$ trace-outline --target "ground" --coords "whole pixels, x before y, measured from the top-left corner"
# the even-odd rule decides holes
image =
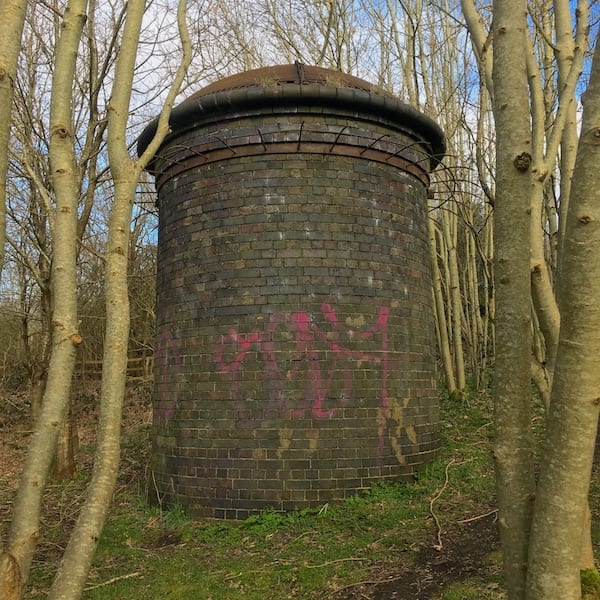
[[[443,547],[441,551],[425,546],[419,553],[417,559],[409,571],[396,575],[387,583],[376,585],[372,598],[379,600],[422,600],[436,597],[449,584],[476,578],[486,581],[498,573],[498,565],[488,560],[490,556],[499,546],[498,534],[496,522],[496,513],[464,525],[446,534]],[[498,590],[498,584],[490,584],[490,590]]]
[[[457,526],[445,533],[442,539],[443,544],[441,549],[437,549],[430,545],[424,545],[419,549],[416,557],[409,567],[383,575],[378,581],[366,581],[359,585],[352,585],[348,590],[342,590],[333,597],[337,600],[428,600],[436,598],[451,584],[462,582],[475,578],[487,581],[498,575],[499,569],[497,562],[490,560],[490,556],[496,553],[499,543],[496,521],[496,512]],[[491,582],[488,586],[490,594],[489,598],[502,598],[499,584]],[[463,596],[468,599],[473,596]]]
[[[335,513],[331,507],[326,521],[313,513],[290,518],[269,515],[255,523],[233,524],[186,524],[177,513],[153,512],[143,504],[142,491],[149,450],[148,435],[151,418],[149,387],[140,386],[127,397],[124,421],[124,451],[119,484],[107,530],[91,573],[86,599],[155,598],[229,600],[236,598],[286,598],[348,600],[504,600],[489,444],[489,419],[473,409],[457,405],[445,416],[448,450],[414,491],[403,489],[397,498],[374,497],[368,506],[359,503],[349,507],[346,513]],[[77,411],[81,449],[78,455],[80,474],[71,482],[51,482],[45,495],[43,525],[48,529],[39,546],[34,567],[35,579],[27,598],[44,598],[83,496],[86,476],[91,467],[98,395],[94,387],[78,392]],[[11,499],[17,486],[26,443],[31,433],[25,393],[1,396],[5,409],[0,416],[0,525],[4,534],[9,524]],[[177,591],[166,575],[161,589],[159,579],[165,571],[165,560],[174,564],[173,573],[182,572]],[[388,537],[387,525],[373,526],[374,522],[386,519],[397,527],[399,517],[407,522]],[[341,547],[341,554],[327,554],[328,535]],[[410,504],[414,505],[404,518],[389,513]],[[252,589],[264,578],[265,594]],[[595,518],[598,495],[592,491],[592,504]],[[353,531],[351,520],[356,518],[364,520]],[[194,562],[188,574],[185,560]],[[329,566],[318,573],[315,564]]]

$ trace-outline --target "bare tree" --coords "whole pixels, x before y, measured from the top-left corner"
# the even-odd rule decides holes
[[[183,57],[158,122],[156,133],[147,150],[138,161],[130,157],[126,134],[138,46],[146,0],[129,1],[120,52],[117,60],[108,127],[108,149],[115,194],[110,217],[106,255],[105,288],[107,328],[104,350],[99,432],[94,468],[86,499],[64,555],[59,571],[50,591],[49,598],[59,600],[80,598],[116,484],[120,455],[120,434],[123,400],[125,393],[130,316],[127,273],[130,224],[136,191],[141,173],[162,142],[169,129],[168,121],[171,109],[181,86],[192,57],[192,50],[186,23],[186,0],[180,0],[178,7],[178,21],[183,50]]]
[[[8,166],[8,157],[14,84],[16,79],[17,63],[25,17],[27,0],[5,0],[0,5],[0,57],[0,275],[1,275],[4,258],[6,223],[5,209],[6,203],[6,189]]]
[[[78,46],[85,22],[87,0],[72,0],[65,9],[61,35],[57,44],[55,63],[55,83],[52,90],[50,124],[50,155],[51,175],[56,198],[55,227],[56,237],[52,267],[52,295],[61,299],[53,304],[52,354],[44,399],[28,453],[14,508],[6,555],[14,568],[11,573],[1,573],[0,588],[6,598],[20,598],[28,576],[39,531],[41,496],[51,465],[58,434],[69,404],[70,383],[75,361],[76,348],[81,342],[77,325],[76,272],[78,180],[76,170],[73,119],[71,100],[72,88],[64,82],[73,82]],[[18,577],[19,587],[15,586],[13,577]]]
[[[112,69],[110,62],[98,64],[92,32],[88,36],[88,45],[80,45],[87,16],[94,17],[96,5],[93,0],[69,0],[62,16],[54,5],[56,31],[60,30],[54,57],[49,131],[50,173],[52,198],[44,196],[52,231],[52,264],[50,283],[52,322],[52,349],[46,388],[13,510],[10,534],[0,562],[0,597],[20,598],[26,584],[39,531],[41,497],[49,471],[60,426],[68,410],[70,384],[77,346],[81,343],[77,318],[77,255],[93,203],[97,179],[86,179],[90,186],[86,190],[82,184],[85,178],[96,171],[97,157],[104,130],[98,110],[101,83]],[[128,240],[132,208],[139,174],[168,131],[168,114],[191,58],[191,46],[185,27],[185,2],[179,3],[178,20],[186,51],[159,123],[156,140],[143,159],[136,162],[128,157],[126,130],[142,20],[146,6],[143,0],[128,3],[122,14],[127,16],[122,38],[116,41],[122,18],[117,16],[114,36],[109,45],[118,49],[109,120],[109,151],[115,192],[105,259],[107,267],[105,279],[107,325],[99,436],[94,471],[87,498],[51,593],[51,597],[76,598],[80,596],[113,491],[118,469],[121,410],[126,375],[129,322],[127,286]],[[90,67],[86,76],[91,82],[90,94],[83,110],[76,112],[77,69],[86,64]],[[46,190],[31,168],[25,171],[38,190]],[[84,132],[82,145],[77,145],[82,127]],[[96,126],[85,129],[90,121]]]
[[[500,533],[503,545],[504,567],[509,597],[515,599],[524,597],[529,531],[535,488],[533,439],[530,427],[531,405],[529,397],[531,344],[530,333],[530,289],[529,266],[530,233],[529,229],[531,148],[529,126],[527,78],[525,55],[513,52],[527,43],[527,4],[525,0],[514,2],[495,0],[494,8],[492,77],[496,131],[496,197],[494,218],[496,303],[496,349],[494,387],[494,425],[495,431],[494,454],[496,470]]]
[[[598,422],[600,378],[600,311],[597,301],[600,291],[600,250],[598,246],[598,191],[600,184],[600,174],[597,168],[600,158],[600,45],[597,41],[590,81],[584,97],[583,119],[573,174],[564,243],[563,269],[559,297],[561,324],[544,451],[536,498],[529,553],[527,600],[540,600],[552,597],[577,600],[581,597],[580,582],[581,549]]]
[[[25,358],[31,382],[31,408],[34,422],[40,413],[50,357],[50,339],[52,324],[52,260],[56,235],[53,179],[46,150],[50,145],[47,116],[51,82],[54,74],[54,31],[58,28],[59,12],[43,5],[30,7],[27,18],[24,49],[21,54],[17,84],[12,146],[10,199],[8,203],[9,230],[8,237],[11,252],[32,284],[22,287],[23,310],[22,335]],[[82,243],[104,170],[98,167],[98,156],[102,146],[105,127],[98,105],[102,89],[102,76],[112,56],[98,56],[90,31],[96,26],[91,15],[84,29],[89,69],[85,70],[81,58],[76,61],[73,90],[74,192],[77,196],[77,263],[81,261]],[[59,447],[54,464],[54,476],[67,477],[75,472],[72,443],[73,424],[68,418],[59,437]],[[25,304],[26,297],[36,298],[36,303]],[[93,16],[94,2],[89,13]]]
[[[566,380],[572,391],[582,389],[578,380],[588,381],[596,366],[582,372],[574,367],[572,344],[594,354],[595,344],[571,324],[563,326],[559,307],[568,312],[578,299],[588,298],[582,274],[593,270],[580,253],[572,256],[574,245],[560,232],[572,230],[580,216],[571,204],[586,203],[593,175],[582,168],[573,171],[577,133],[575,92],[587,48],[589,2],[578,1],[574,33],[568,1],[493,2],[493,28],[486,34],[485,12],[470,0],[461,1],[483,77],[493,101],[496,130],[495,277],[496,287],[495,446],[501,530],[509,599],[580,598],[579,571],[584,556],[583,566],[594,566],[589,550],[589,529],[585,530],[585,500],[589,486],[590,448],[595,440],[597,411],[571,395],[566,401]],[[536,491],[533,474],[533,452],[529,413],[529,370],[526,366],[533,352],[533,377],[546,401],[547,417],[546,445],[540,459],[542,475]],[[557,357],[559,330],[570,350],[562,349],[562,358]],[[557,548],[549,558],[543,543],[549,543],[550,535]],[[578,479],[578,486],[565,483],[564,469]],[[598,89],[591,84],[588,97],[593,108]],[[559,203],[554,203],[555,175],[560,183]],[[553,384],[555,370],[563,380],[557,389]],[[588,164],[581,154],[585,145],[577,153],[578,164]],[[529,285],[526,281],[525,256],[529,262]],[[582,429],[569,419],[575,413],[577,423],[586,423]],[[567,535],[558,522],[571,527]],[[589,119],[598,118],[591,107]],[[593,256],[588,246],[585,257]]]

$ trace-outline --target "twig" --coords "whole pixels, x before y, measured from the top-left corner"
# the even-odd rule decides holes
[[[350,561],[362,561],[367,559],[352,557],[346,558],[338,559],[315,565],[303,564],[303,568],[320,568],[328,566],[333,564]]]
[[[391,582],[397,581],[402,579],[406,577],[406,573],[403,573],[402,575],[391,578],[378,580],[365,580],[346,585],[339,588],[333,591],[328,594],[327,598],[331,598],[338,594],[351,588],[360,586],[365,585],[378,585]]]
[[[259,569],[257,570],[253,570],[245,572],[240,572],[235,574],[231,574],[228,576],[223,578],[224,583],[225,582],[233,580],[247,575],[262,573],[266,572],[265,569]]]
[[[445,471],[445,478],[444,483],[442,486],[431,499],[429,505],[429,511],[433,518],[435,522],[437,530],[437,543],[432,547],[437,551],[441,551],[443,547],[441,536],[442,531],[440,523],[438,518],[433,509],[433,505],[435,502],[442,494],[446,488],[449,482],[449,467],[457,461],[453,457],[446,466]]]
[[[498,509],[493,509],[487,513],[459,521],[459,523],[464,524],[465,524],[479,520],[487,517],[494,514],[497,515],[498,511]]]
[[[302,533],[292,540],[291,540],[290,544],[291,543],[295,542],[304,537],[308,535],[310,535],[314,533],[314,532],[310,530]]]
[[[265,569],[278,565],[283,566],[289,566],[295,564],[295,561],[276,560],[268,564],[262,569],[231,574],[224,578],[223,581],[228,581],[252,574],[261,573],[265,572]],[[303,563],[300,566],[307,569],[325,567],[333,564],[350,561],[362,561],[367,559],[352,557],[346,558],[338,559],[319,564],[314,565]]]
[[[140,576],[142,572],[134,572],[131,573],[115,577],[102,583],[86,587],[84,590],[85,592],[102,587],[107,586],[118,581]]]

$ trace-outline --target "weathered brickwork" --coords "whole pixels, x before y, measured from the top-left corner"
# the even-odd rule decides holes
[[[434,366],[433,320],[426,230],[427,150],[408,125],[403,130],[378,118],[306,106],[303,110],[249,115],[242,110],[225,112],[169,139],[156,159],[160,214],[158,268],[156,377],[154,421],[153,485],[162,502],[178,502],[193,514],[240,519],[266,507],[293,509],[339,500],[378,481],[409,478],[416,467],[432,459],[439,447],[439,419]]]

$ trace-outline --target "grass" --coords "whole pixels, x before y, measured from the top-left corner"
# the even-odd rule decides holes
[[[238,524],[219,522],[196,522],[183,520],[179,511],[170,511],[160,515],[153,511],[141,509],[132,519],[139,525],[132,527],[131,519],[119,514],[113,515],[103,536],[96,563],[100,566],[118,554],[121,572],[143,572],[143,576],[120,581],[111,586],[90,591],[86,598],[238,598],[275,599],[291,597],[322,598],[322,592],[334,581],[352,583],[367,577],[371,568],[385,561],[399,545],[408,545],[425,511],[406,508],[395,486],[388,486],[363,499],[356,499],[341,506],[285,514],[269,511]],[[399,531],[398,522],[406,525]]]
[[[495,600],[504,596],[500,596],[501,593],[499,584],[489,584],[476,580],[472,580],[461,583],[452,584],[443,593],[438,600]]]
[[[416,474],[414,483],[393,483],[377,486],[338,505],[328,505],[287,513],[269,510],[239,523],[189,519],[179,506],[163,512],[143,502],[143,475],[148,455],[148,420],[140,419],[130,428],[124,454],[124,468],[83,598],[98,600],[148,600],[157,599],[222,600],[343,599],[357,597],[351,594],[365,588],[361,582],[383,581],[392,576],[418,566],[423,548],[428,549],[440,542],[445,545],[461,520],[484,514],[493,507],[493,470],[490,448],[490,402],[487,394],[477,394],[466,400],[448,400],[443,403],[443,449],[439,458]],[[32,574],[33,584],[27,598],[45,598],[81,498],[85,482],[83,477],[75,481],[51,486],[46,498],[47,507],[60,506],[60,514],[48,522]],[[444,589],[441,600],[502,598],[499,582],[474,579]],[[65,491],[70,485],[78,500],[68,505]]]

